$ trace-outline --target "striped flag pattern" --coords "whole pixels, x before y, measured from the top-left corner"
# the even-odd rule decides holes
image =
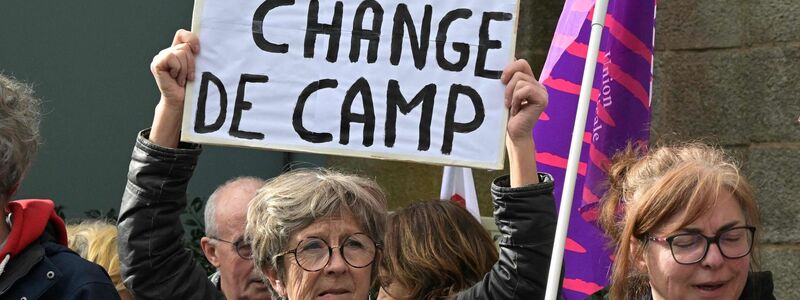
[[[605,191],[606,171],[615,152],[625,147],[628,142],[646,145],[649,138],[650,104],[656,0],[610,0],[601,42],[586,128],[583,138],[584,146],[581,155],[564,259],[565,272],[563,291],[566,299],[582,299],[607,285],[610,265],[613,258],[601,231],[596,225],[598,214],[598,201]],[[551,173],[556,179],[556,199],[560,199],[569,150],[570,138],[574,122],[583,69],[585,62],[594,6],[594,0],[566,0],[540,79],[549,92],[550,104],[534,130],[537,146],[537,166],[540,171]]]

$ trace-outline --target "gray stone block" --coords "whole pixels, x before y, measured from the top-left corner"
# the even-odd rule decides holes
[[[734,0],[691,0],[687,1],[658,1],[655,43],[658,50],[694,49],[723,48],[740,46],[744,43],[747,33],[742,20],[744,1]]]
[[[743,68],[738,72],[746,73],[751,80],[748,85],[739,87],[752,91],[753,98],[746,100],[752,102],[752,129],[753,133],[751,137],[754,142],[796,142],[800,141],[800,98],[800,47],[765,47],[749,50],[742,58]],[[800,28],[800,23],[796,24]]]
[[[652,136],[655,141],[688,140],[700,139],[710,143],[725,145],[741,145],[749,143],[752,130],[752,104],[753,94],[750,74],[742,71],[743,53],[737,50],[697,51],[665,51],[657,52],[655,57],[652,120]]]
[[[772,243],[800,243],[800,201],[800,144],[776,144],[771,144],[764,146],[755,146],[751,147],[745,172],[753,186],[759,203],[762,217],[763,229],[762,233],[765,242]]]
[[[517,38],[516,57],[527,59],[531,65],[536,75],[539,75],[548,51],[563,5],[564,4],[556,1],[533,0],[533,1],[520,1],[520,15],[517,32]]]
[[[781,42],[800,41],[800,7],[796,0],[752,0],[750,1],[742,1],[743,9],[746,13],[745,23],[748,33],[748,41],[755,44],[762,43]]]
[[[774,294],[777,299],[800,299],[800,272],[797,271],[800,269],[800,247],[796,246],[777,246],[765,245],[762,249],[761,253],[762,261],[762,269],[773,272],[774,286]]]

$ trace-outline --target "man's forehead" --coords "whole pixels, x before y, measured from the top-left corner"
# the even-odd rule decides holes
[[[235,183],[230,184],[221,190],[216,200],[216,217],[218,228],[223,233],[233,231],[232,234],[240,234],[244,229],[244,225],[246,221],[247,205],[255,194],[260,185],[247,182]]]

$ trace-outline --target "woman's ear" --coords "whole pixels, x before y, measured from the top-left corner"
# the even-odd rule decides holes
[[[272,268],[270,268],[266,267],[265,273],[269,282],[269,283],[276,292],[280,295],[285,297],[287,295],[286,288],[282,280],[279,279],[276,271]]]

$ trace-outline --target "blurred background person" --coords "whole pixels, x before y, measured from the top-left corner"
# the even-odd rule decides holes
[[[456,203],[449,201],[432,200],[415,204],[392,213],[389,217],[384,242],[384,253],[380,271],[380,282],[383,287],[379,299],[439,299],[468,288],[481,280],[491,269],[498,258],[496,246],[488,232],[467,210]]]
[[[133,298],[123,284],[119,271],[120,264],[117,248],[117,226],[101,220],[87,220],[77,224],[67,225],[68,243],[69,248],[76,252],[82,257],[99,265],[104,268],[109,275],[121,299],[126,300],[132,300]]]

